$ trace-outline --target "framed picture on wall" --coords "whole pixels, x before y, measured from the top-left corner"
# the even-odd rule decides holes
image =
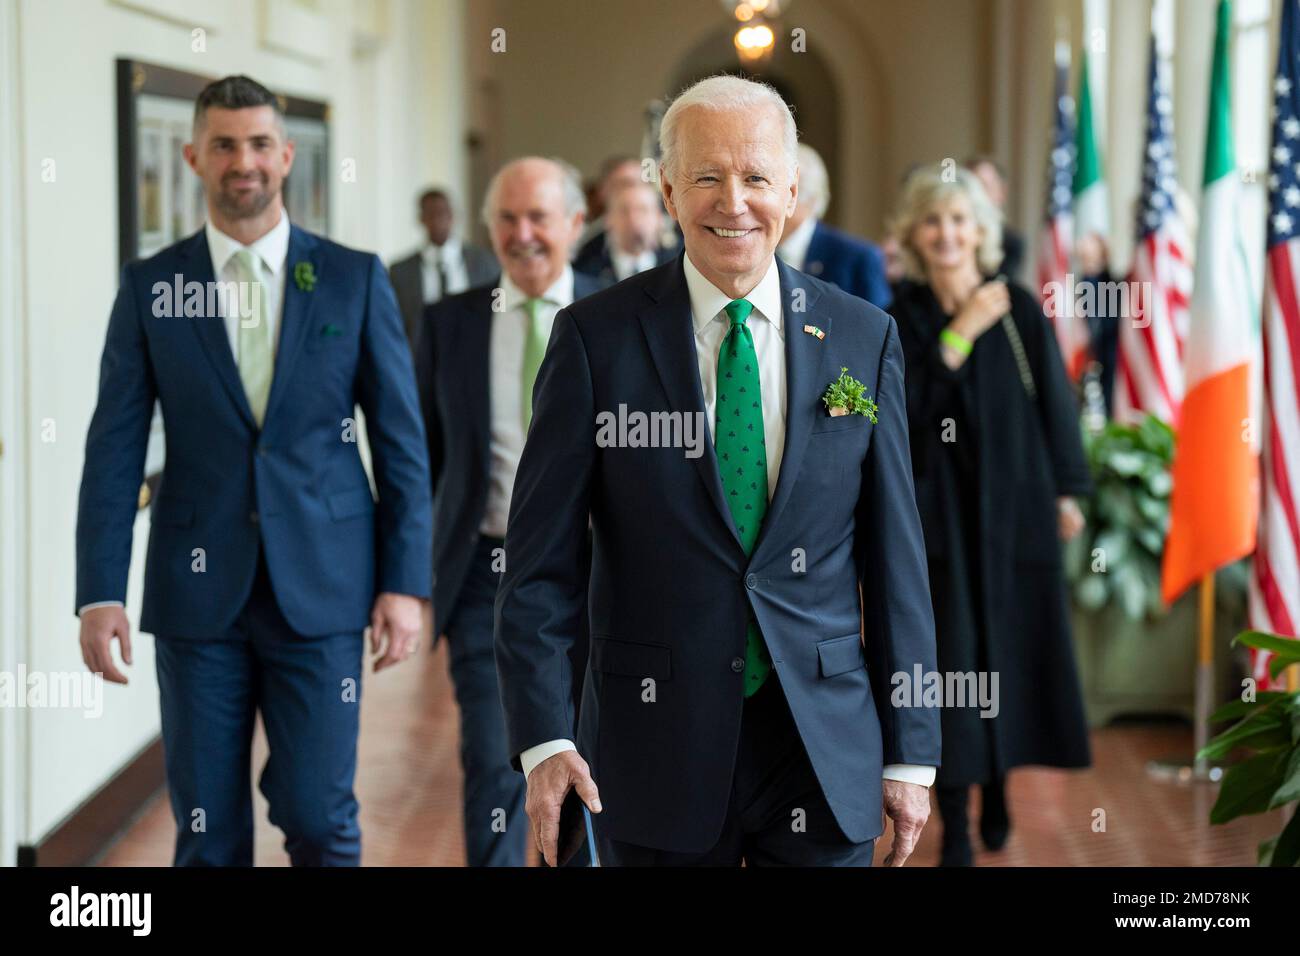
[[[151,255],[201,229],[206,221],[206,205],[200,181],[184,160],[182,149],[191,138],[194,101],[212,77],[120,58],[116,62],[118,136],[119,252],[120,265]],[[329,234],[329,106],[323,102],[281,95],[280,101],[288,136],[298,145],[293,170],[282,189],[291,220],[314,233]],[[139,497],[139,508],[146,507],[156,492],[165,458],[162,415],[155,407],[145,465],[146,480]]]
[[[116,60],[118,137],[119,257],[121,265],[152,254],[203,227],[206,209],[200,182],[184,161],[182,148],[190,139],[194,102],[201,89],[214,78],[124,58]],[[315,233],[328,234],[330,201],[328,103],[281,95],[281,107],[286,119],[286,131],[297,147],[293,171],[284,186],[284,199],[292,221]]]

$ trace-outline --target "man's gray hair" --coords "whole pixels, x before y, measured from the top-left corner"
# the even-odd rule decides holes
[[[829,204],[831,196],[828,172],[824,163],[817,151],[807,144],[801,143],[798,147],[797,155],[799,170],[799,200],[811,207],[813,218],[820,220],[824,216]]]
[[[670,105],[662,120],[659,133],[660,154],[665,175],[671,180],[675,178],[679,157],[678,127],[682,113],[691,108],[699,108],[716,111],[737,111],[750,112],[765,105],[776,107],[780,112],[783,123],[783,144],[789,175],[793,178],[797,165],[798,133],[792,110],[778,92],[767,84],[732,75],[720,74],[699,81],[682,92]]]
[[[492,226],[492,212],[500,182],[506,173],[519,164],[531,162],[539,162],[548,163],[556,167],[560,176],[566,217],[579,212],[587,215],[587,204],[580,173],[575,166],[560,158],[531,156],[518,158],[503,165],[494,175],[487,186],[481,211],[481,218],[485,225]]]

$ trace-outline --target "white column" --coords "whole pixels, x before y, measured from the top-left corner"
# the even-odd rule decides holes
[[[23,368],[26,334],[24,299],[22,227],[22,186],[19,136],[20,122],[19,16],[17,4],[4,3],[0,5],[0,126],[7,134],[0,137],[0,442],[4,442],[0,455],[0,672],[15,675],[18,663],[27,661],[28,624],[27,601],[28,534],[25,462],[31,461],[25,450],[27,435],[23,412],[28,406]],[[24,708],[0,707],[0,867],[15,863],[17,845],[28,837],[29,770]],[[26,689],[15,687],[16,694]]]

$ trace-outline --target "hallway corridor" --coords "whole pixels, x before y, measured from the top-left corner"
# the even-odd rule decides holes
[[[1032,769],[1013,773],[1008,790],[1014,829],[1006,848],[1000,853],[976,852],[979,866],[1253,866],[1256,843],[1282,828],[1280,812],[1237,820],[1224,827],[1206,823],[1216,790],[1165,785],[1146,777],[1145,761],[1190,749],[1191,729],[1175,722],[1115,726],[1092,732],[1094,767],[1079,773]],[[356,791],[361,805],[364,866],[463,866],[458,755],[458,719],[448,673],[445,644],[431,655],[426,647],[416,659],[377,676],[366,674]],[[174,825],[164,793],[160,793],[98,863],[105,866],[164,866],[170,864]],[[278,831],[266,820],[266,801],[255,788],[257,866],[284,866],[289,862]],[[940,831],[937,810],[933,812],[910,866],[934,866],[938,860]],[[266,744],[260,729],[254,748],[254,768],[265,762]],[[1093,813],[1098,808],[1106,811],[1106,832],[1092,832]],[[877,844],[877,866],[889,851],[884,841]]]

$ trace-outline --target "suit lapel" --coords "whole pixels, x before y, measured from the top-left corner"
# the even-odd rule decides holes
[[[474,417],[475,431],[485,488],[491,472],[491,336],[496,314],[492,307],[495,289],[500,287],[501,280],[499,276],[492,280],[490,287],[482,289],[473,301],[466,303],[466,318],[457,324],[461,331],[460,354],[472,358],[468,361],[454,363],[463,375],[461,390],[469,398]]]
[[[699,379],[697,354],[691,308],[681,255],[674,264],[663,269],[659,283],[648,283],[644,288],[652,303],[638,311],[638,318],[671,410],[686,415],[705,414],[703,394]],[[724,523],[739,548],[740,540],[724,497],[714,449],[711,444],[705,453],[694,459],[698,474]]]
[[[790,498],[797,479],[818,407],[816,402],[806,401],[809,394],[819,393],[829,381],[823,382],[826,350],[822,340],[803,332],[803,326],[822,293],[811,284],[803,281],[803,275],[777,258],[780,279],[786,367],[786,418],[782,462],[775,491],[754,549],[754,556],[758,554],[769,534],[770,529],[780,518]],[[828,311],[818,315],[817,322],[828,336],[831,332],[832,318]],[[802,290],[801,303],[795,301],[795,290]]]
[[[224,319],[218,311],[188,320],[209,360],[218,379],[249,426],[256,426],[238,370]],[[208,245],[205,231],[201,230],[182,249],[181,271],[186,283],[198,282],[205,291],[212,288],[215,281],[210,250]]]
[[[291,225],[290,239],[283,269],[284,299],[271,388],[264,423],[269,422],[288,388],[290,376],[309,328],[312,309],[318,297],[324,293],[320,285],[330,277],[322,277],[318,257],[320,243],[311,234]],[[316,286],[310,291],[299,289],[294,276],[295,266],[303,261],[310,262],[317,279]]]

